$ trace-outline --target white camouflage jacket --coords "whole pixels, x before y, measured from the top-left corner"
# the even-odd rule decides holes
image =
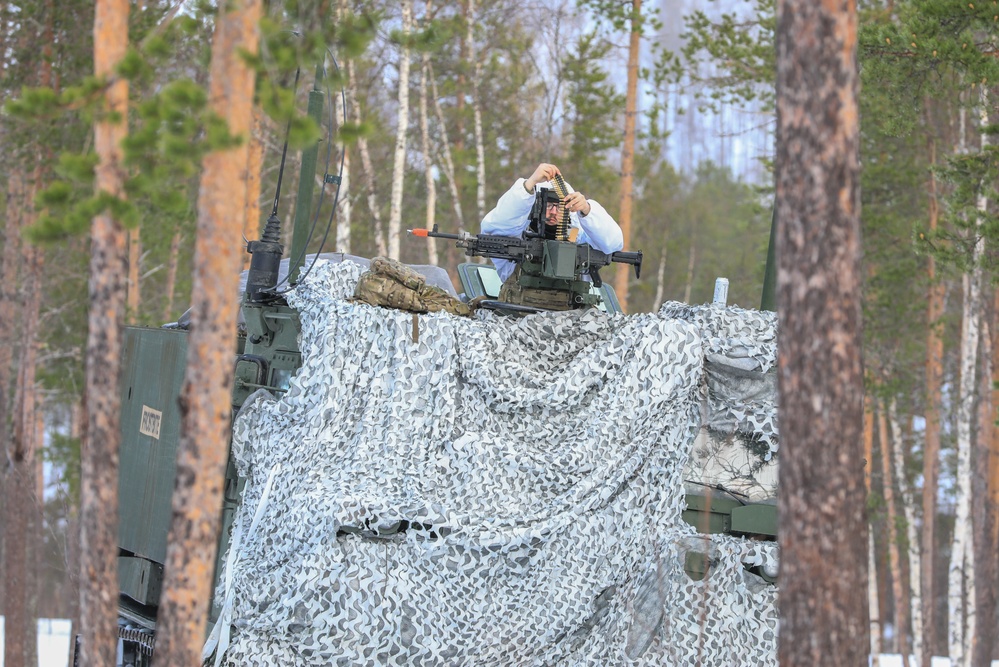
[[[524,188],[525,178],[520,178],[514,184],[498,201],[494,209],[489,212],[481,222],[481,233],[519,238],[528,227],[530,212],[536,196]],[[620,228],[611,215],[595,200],[587,200],[591,207],[589,215],[584,216],[576,212],[570,213],[571,227],[580,230],[576,240],[578,244],[588,244],[606,254],[623,250],[623,236]],[[500,279],[505,281],[513,271],[516,263],[509,260],[493,258],[493,262],[496,267]],[[538,185],[538,187],[554,188],[550,181]],[[572,186],[567,183],[568,191],[573,192]]]

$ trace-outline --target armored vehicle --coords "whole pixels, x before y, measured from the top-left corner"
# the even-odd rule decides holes
[[[180,422],[178,402],[187,350],[187,322],[183,319],[161,328],[126,328],[123,347],[119,552],[120,610],[119,633],[124,664],[145,665],[152,651],[163,576]],[[301,314],[276,286],[292,284],[317,260],[367,267],[367,259],[335,253],[304,257],[313,181],[314,157],[304,159],[297,211],[291,255],[283,259],[274,215],[260,240],[248,244],[254,260],[244,277],[240,323],[233,359],[232,408],[238,414],[251,395],[262,390],[276,397],[285,395],[303,364]],[[709,474],[690,476],[682,519],[701,532],[775,540],[776,519],[772,493],[756,495]],[[500,281],[491,265],[468,262],[457,267],[464,299],[492,300],[500,311],[509,306],[499,301]],[[216,579],[220,576],[244,486],[231,457],[226,472]],[[578,305],[594,306],[617,315],[621,310],[611,285],[596,281],[574,289]],[[708,550],[686,552],[684,567],[692,580],[704,577],[713,559]],[[579,271],[579,255],[574,247],[571,254],[548,264],[539,260],[540,272],[547,267],[571,281]],[[436,267],[416,267],[428,282],[456,294],[445,271]],[[766,385],[773,372],[750,365],[735,373]],[[711,361],[721,382],[715,385],[722,393],[730,377],[724,358]],[[777,574],[773,567],[748,566],[765,581],[773,582]],[[702,444],[703,457],[719,460],[717,442]],[[313,92],[309,113],[321,115],[322,95]],[[640,266],[640,253],[623,255],[623,260]],[[219,621],[219,605],[212,605],[211,624]],[[466,248],[476,237],[454,238]],[[728,459],[715,471],[732,467]],[[322,180],[327,183],[337,181],[327,173]],[[589,271],[589,260],[585,259],[583,268]]]

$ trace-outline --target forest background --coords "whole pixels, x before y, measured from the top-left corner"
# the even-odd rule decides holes
[[[271,211],[288,120],[292,145],[279,212],[289,244],[301,147],[336,129],[329,172],[337,175],[340,148],[347,147],[340,199],[325,249],[453,267],[461,257],[445,245],[407,239],[401,230],[431,225],[477,232],[479,220],[513,181],[543,161],[558,164],[569,182],[631,226],[627,249],[645,252],[645,272],[623,292],[630,312],[655,310],[666,300],[708,302],[717,276],[730,279],[729,303],[759,307],[771,218],[774,133],[774,3],[764,0],[623,3],[606,0],[337,1],[332,3],[272,3],[266,12],[247,176],[259,178],[259,200],[244,202],[246,239],[255,240]],[[994,383],[999,300],[994,281],[996,155],[994,150],[999,22],[994,3],[889,0],[860,5],[862,211],[867,415],[865,436],[870,516],[872,650],[960,656],[976,665],[995,657],[999,476]],[[93,121],[93,3],[85,0],[7,2],[0,9],[0,84],[6,104],[0,120],[4,229],[0,287],[0,431],[6,461],[0,519],[5,573],[10,545],[23,534],[33,554],[25,591],[6,591],[7,575],[0,582],[0,614],[75,618],[77,614],[78,510],[88,296],[94,156]],[[128,322],[155,326],[175,320],[190,304],[200,160],[213,127],[204,112],[214,11],[211,4],[140,1],[132,3],[128,33],[133,49],[118,73],[129,80],[128,205],[120,210],[129,227]],[[332,116],[318,132],[290,110],[304,110],[315,64],[289,45],[287,27],[301,27],[305,39],[325,37],[338,63],[325,59]],[[31,492],[15,494],[5,471],[25,459],[35,472]],[[335,189],[318,182],[316,219],[325,227]],[[627,96],[628,64],[638,65],[637,97]],[[631,204],[623,203],[622,173],[631,171]],[[624,132],[630,110],[637,123],[633,147]],[[633,149],[633,170],[621,164]]]

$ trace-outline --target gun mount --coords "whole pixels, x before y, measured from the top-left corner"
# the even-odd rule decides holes
[[[484,307],[531,312],[542,310],[566,310],[598,305],[602,297],[592,292],[591,287],[601,288],[603,284],[599,270],[613,262],[634,265],[636,278],[640,276],[643,255],[641,251],[605,253],[587,244],[577,244],[572,241],[548,238],[536,232],[528,231],[523,238],[484,234],[474,235],[465,232],[457,234],[439,232],[436,224],[432,230],[422,229],[407,230],[414,236],[440,238],[456,241],[456,246],[465,250],[466,255],[510,260],[518,264],[518,269],[510,280],[518,294],[517,302],[511,303],[503,299],[505,293],[501,292],[501,300],[486,300],[479,304]]]

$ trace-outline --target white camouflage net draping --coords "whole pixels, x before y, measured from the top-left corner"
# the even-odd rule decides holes
[[[509,319],[483,312],[473,319],[442,314],[418,315],[418,337],[414,342],[412,314],[348,302],[361,269],[351,263],[318,265],[288,299],[301,312],[303,367],[280,400],[260,391],[244,405],[234,426],[233,453],[246,485],[218,595],[223,601],[219,658],[226,665],[776,665],[776,588],[746,569],[755,566],[776,567],[776,544],[722,536],[702,537],[680,519],[684,504],[683,470],[700,421],[705,336],[695,323],[661,314],[610,316],[593,309]],[[707,554],[712,564],[709,577],[695,582],[683,571],[688,551]]]
[[[713,304],[694,306],[676,302],[666,302],[659,311],[660,316],[690,321],[701,333],[705,357],[702,396],[702,424],[684,475],[686,479],[740,493],[755,501],[776,499],[778,432],[777,422],[776,351],[776,314]]]

